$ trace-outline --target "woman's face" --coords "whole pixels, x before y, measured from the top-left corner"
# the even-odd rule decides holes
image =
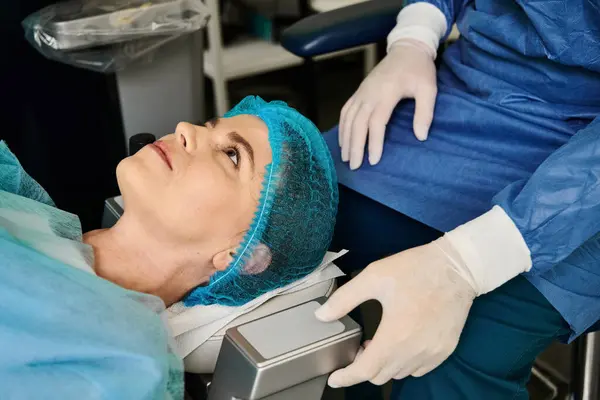
[[[198,126],[187,123],[178,124],[175,133],[164,137],[153,145],[148,145],[133,156],[122,161],[117,169],[117,177],[124,200],[126,213],[132,214],[147,229],[166,243],[196,246],[218,253],[237,246],[249,228],[258,205],[265,169],[272,159],[267,127],[257,116],[241,115],[209,122],[204,126]],[[225,265],[230,258],[220,263]]]

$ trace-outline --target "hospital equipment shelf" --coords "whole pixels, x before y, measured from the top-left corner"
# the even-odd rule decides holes
[[[219,0],[206,0],[206,4],[209,8],[212,16],[208,24],[208,48],[205,52],[204,59],[204,73],[213,81],[215,111],[217,115],[223,115],[230,107],[227,85],[228,81],[247,77],[286,68],[303,65],[305,59],[291,53],[279,44],[267,42],[256,38],[243,38],[228,46],[224,46],[222,36],[220,22]],[[373,68],[376,62],[376,50],[374,46],[348,48],[338,52],[329,53],[316,59],[318,60],[342,55],[358,51],[365,51],[365,75]],[[311,9],[319,13],[361,2],[365,0],[313,0],[310,4]]]

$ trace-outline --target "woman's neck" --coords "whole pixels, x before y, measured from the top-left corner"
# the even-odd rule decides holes
[[[114,283],[124,288],[154,295],[161,297],[167,306],[176,302],[188,291],[209,279],[210,273],[203,276],[202,271],[208,271],[210,267],[206,265],[210,259],[209,255],[204,256],[198,251],[190,252],[173,244],[165,243],[152,236],[144,229],[135,225],[132,221],[122,218],[115,226],[109,229],[96,230],[84,234],[83,241],[94,249],[94,269],[97,275]]]

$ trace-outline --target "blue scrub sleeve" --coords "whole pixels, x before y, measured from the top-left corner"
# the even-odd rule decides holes
[[[447,26],[447,31],[444,38],[450,34],[452,27],[460,14],[470,0],[404,0],[402,5],[406,6],[412,4],[421,2],[425,2],[431,4],[440,9],[446,18]]]
[[[600,116],[577,133],[564,145],[548,157],[528,179],[516,182],[510,185],[494,197],[493,203],[502,207],[518,228],[530,249],[533,265],[531,273],[540,274],[550,269],[568,256],[585,242],[600,231]]]

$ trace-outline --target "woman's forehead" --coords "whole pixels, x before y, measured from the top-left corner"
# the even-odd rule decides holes
[[[258,135],[263,136],[268,136],[268,128],[266,124],[259,118],[255,116],[251,115],[247,115],[243,114],[228,118],[221,118],[219,121],[219,125],[223,124],[227,127],[234,130],[240,134],[244,135],[244,133]]]

